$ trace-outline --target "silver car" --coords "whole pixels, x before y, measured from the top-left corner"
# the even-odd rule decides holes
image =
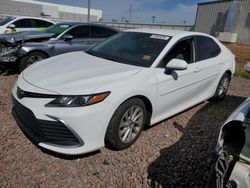
[[[222,127],[220,131],[219,137],[216,150],[217,150],[218,158],[212,173],[208,187],[223,188],[225,187],[230,188],[245,188],[250,187],[250,97],[236,109],[227,120]]]
[[[47,28],[44,32],[34,31],[20,32],[0,35],[0,63],[6,67],[13,66],[18,67],[20,71],[24,70],[28,66],[38,61],[40,61],[49,57],[69,52],[78,51],[83,51],[93,46],[120,31],[114,28],[103,25],[97,24],[80,23],[70,22],[64,23],[59,23]]]

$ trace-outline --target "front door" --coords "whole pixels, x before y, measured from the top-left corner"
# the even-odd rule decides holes
[[[76,51],[83,51],[93,46],[93,43],[90,34],[90,26],[77,26],[73,28],[66,33],[64,34],[67,35],[67,34],[73,36],[73,39],[69,40],[65,40],[64,41],[63,36],[57,41],[56,40],[54,52],[53,56],[54,55],[58,55],[64,53]]]

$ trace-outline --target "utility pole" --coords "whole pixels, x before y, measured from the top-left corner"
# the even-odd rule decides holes
[[[154,23],[156,16],[152,16],[152,23]]]
[[[90,10],[91,4],[91,0],[88,0],[88,12],[87,21],[90,22]]]
[[[132,10],[133,12],[132,8],[133,10],[133,5],[131,3],[129,10],[129,20],[131,23],[132,19]]]

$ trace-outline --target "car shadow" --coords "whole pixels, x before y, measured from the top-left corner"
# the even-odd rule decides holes
[[[48,150],[37,145],[35,146],[37,147],[44,153],[54,157],[66,160],[74,160],[81,159],[96,155],[100,153],[100,150],[94,151],[86,154],[72,155],[68,155],[54,152],[50,150]]]
[[[180,124],[174,121],[173,126],[182,133],[182,137],[173,145],[167,148],[160,149],[160,156],[148,166],[148,181],[151,187],[205,187],[210,174],[210,170],[216,159],[214,150],[215,148],[219,132],[221,126],[227,118],[246,98],[235,96],[226,96],[223,101],[216,103],[208,103],[197,112],[190,120],[185,128]]]

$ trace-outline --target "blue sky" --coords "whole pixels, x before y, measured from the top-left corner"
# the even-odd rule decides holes
[[[111,20],[113,19],[120,20],[123,18],[129,20],[129,10],[132,5],[132,21],[137,22],[152,22],[152,16],[156,16],[155,23],[180,24],[184,21],[188,24],[193,24],[195,19],[196,11],[197,7],[197,3],[210,1],[214,0],[91,0],[91,8],[97,9],[101,9],[103,12],[103,20]],[[54,3],[69,5],[83,7],[87,8],[87,4],[88,0],[39,0]]]

